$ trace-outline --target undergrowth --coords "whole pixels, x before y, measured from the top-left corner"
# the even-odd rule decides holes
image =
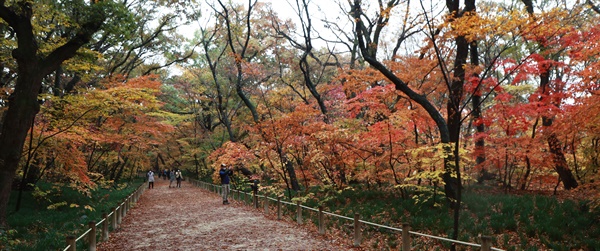
[[[513,195],[488,191],[484,189],[464,189],[460,217],[459,240],[476,243],[480,243],[478,235],[493,236],[493,246],[508,250],[537,250],[541,249],[562,250],[600,250],[600,211],[590,211],[586,201],[577,202],[568,200],[559,200],[553,197],[542,195]],[[440,197],[433,201],[432,190],[408,191],[401,191],[390,189],[369,189],[357,186],[340,190],[332,188],[312,188],[302,195],[306,205],[315,208],[322,204],[325,211],[351,217],[357,212],[363,220],[397,228],[401,228],[403,222],[410,223],[411,230],[449,238],[453,231],[452,211]],[[372,227],[364,227],[365,240],[370,247],[378,250],[397,249],[400,240],[398,232]],[[335,225],[352,237],[351,220],[330,217],[330,225]],[[429,244],[442,249],[448,249],[450,244],[433,241],[422,246],[416,242],[412,246],[418,249],[430,248]],[[311,214],[312,221],[316,222],[316,214]]]
[[[18,191],[13,191],[8,206],[8,222],[10,229],[4,233],[0,233],[0,250],[17,250],[21,251],[34,250],[63,250],[66,246],[66,237],[70,235],[75,236],[81,235],[87,228],[90,221],[99,222],[102,218],[102,213],[109,213],[111,208],[117,207],[119,203],[141,185],[144,180],[140,179],[130,183],[123,183],[113,186],[98,188],[92,192],[90,198],[68,187],[54,185],[47,183],[41,183],[32,191],[24,191],[19,211],[15,211],[17,195]]]

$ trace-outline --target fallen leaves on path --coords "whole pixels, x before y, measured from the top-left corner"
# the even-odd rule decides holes
[[[197,188],[186,182],[182,184],[182,188],[168,188],[168,181],[158,180],[155,184],[155,188],[146,190],[138,202],[127,214],[122,223],[116,231],[111,232],[109,240],[99,244],[97,250],[101,251],[124,250],[351,250],[338,240],[328,235],[320,235],[316,232],[309,231],[307,227],[297,225],[290,222],[274,220],[263,216],[261,212],[234,200],[230,205],[223,205],[219,195]]]

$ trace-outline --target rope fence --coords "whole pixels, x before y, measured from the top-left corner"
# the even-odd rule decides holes
[[[259,208],[259,201],[262,200],[265,214],[269,214],[269,201],[276,202],[275,206],[278,220],[281,220],[283,212],[282,205],[286,207],[286,211],[291,212],[290,207],[296,207],[296,222],[303,225],[303,209],[317,213],[317,223],[319,234],[325,234],[325,221],[324,216],[326,215],[353,222],[353,243],[354,247],[360,247],[362,240],[362,230],[363,226],[369,226],[401,233],[402,250],[406,251],[411,250],[411,244],[412,242],[411,235],[433,239],[443,242],[448,242],[454,245],[461,245],[479,248],[483,251],[503,251],[503,249],[492,247],[492,238],[489,236],[479,236],[481,243],[473,243],[462,241],[411,231],[409,223],[402,223],[402,228],[397,228],[367,221],[360,219],[360,215],[356,214],[352,217],[345,216],[329,212],[323,211],[322,207],[314,208],[303,205],[298,202],[294,203],[282,200],[281,196],[277,198],[272,198],[265,195],[259,195],[255,193],[249,193],[239,190],[231,189],[230,195],[232,199],[236,199],[246,204],[252,204],[255,208]],[[213,192],[218,194],[222,194],[222,190],[221,186],[210,183],[190,179],[189,181],[196,186],[208,191]]]

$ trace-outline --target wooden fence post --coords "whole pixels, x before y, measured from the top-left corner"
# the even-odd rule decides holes
[[[410,231],[410,227],[408,223],[402,223],[402,250],[405,251],[409,251],[411,248]]]
[[[66,238],[66,242],[69,247],[68,251],[76,251],[76,237],[74,236],[67,236]]]
[[[96,239],[96,225],[95,221],[90,221],[88,224],[90,231],[88,234],[88,250],[91,251],[96,251],[96,244],[97,240]]]
[[[362,239],[361,233],[360,214],[356,213],[355,212],[354,219],[354,247],[359,247],[361,243],[361,237]]]
[[[128,211],[130,211],[133,206],[134,196],[134,194],[131,194],[128,198]]]
[[[264,207],[264,212],[265,214],[269,214],[269,199],[267,195],[265,195],[264,198],[264,203],[263,201]]]
[[[128,212],[129,208],[129,204],[130,200],[129,197],[125,199],[124,204],[124,211],[123,216],[125,217]]]
[[[319,206],[318,209],[318,231],[321,235],[325,234],[324,220],[323,207],[324,206]]]
[[[117,218],[117,224],[120,225],[122,221],[122,207],[123,209],[122,205],[119,205],[117,209],[116,208]]]
[[[112,214],[112,220],[111,220],[113,231],[117,229],[118,228],[117,217],[117,212],[115,208],[113,208],[115,207],[111,208]]]
[[[278,196],[277,205],[277,216],[278,220],[281,220],[281,196]]]
[[[491,246],[492,238],[489,236],[480,236],[481,242],[482,242],[481,247],[481,251],[489,251],[491,250]]]
[[[102,230],[101,240],[103,241],[107,241],[109,238],[109,219],[107,215],[107,213],[103,213],[102,216],[103,220],[104,219],[103,223]]]
[[[126,200],[125,198],[121,204],[121,223],[126,215]]]
[[[303,224],[302,217],[302,211],[300,201],[298,201],[296,202],[297,208],[297,222],[299,225]]]
[[[258,199],[258,195],[257,192],[254,192],[253,195],[253,199],[254,207],[258,209],[259,207]]]

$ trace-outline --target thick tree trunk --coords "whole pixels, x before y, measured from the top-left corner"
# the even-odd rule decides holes
[[[0,188],[0,227],[7,227],[6,217],[8,202],[10,195],[15,174],[18,167],[22,151],[29,127],[34,119],[35,116],[39,110],[39,104],[37,100],[37,95],[41,86],[42,78],[39,73],[36,62],[30,62],[30,64],[22,67],[20,66],[20,73],[14,93],[10,97],[8,109],[3,120],[4,121],[0,137],[0,180],[2,184]]]
[[[562,150],[560,141],[557,137],[553,132],[548,138],[548,143],[555,169],[558,174],[560,179],[563,183],[565,189],[568,190],[578,187],[578,183],[570,169],[567,163],[563,150]]]
[[[560,141],[555,133],[551,133],[547,139],[548,144],[555,170],[558,174],[560,179],[563,183],[565,189],[568,190],[578,187],[578,183],[567,164],[565,156],[561,146],[561,142]],[[540,88],[542,93],[546,95],[550,93],[549,87],[550,81],[549,73],[550,69],[546,69],[548,70],[540,75]],[[552,126],[553,122],[553,118],[542,116],[542,124],[544,127],[548,127]],[[559,104],[554,104],[557,106]]]
[[[459,147],[460,133],[462,122],[461,106],[464,89],[465,71],[464,67],[468,54],[468,43],[464,36],[460,36],[455,39],[456,47],[456,56],[453,69],[452,80],[449,91],[449,98],[447,102],[447,121],[450,141],[453,145],[453,153],[446,161],[444,177],[446,194],[453,208],[454,230],[452,236],[453,240],[458,238],[459,224],[459,215],[461,200],[461,179],[460,164]],[[456,250],[455,245],[451,245],[451,250]],[[457,177],[451,177],[452,172]]]

